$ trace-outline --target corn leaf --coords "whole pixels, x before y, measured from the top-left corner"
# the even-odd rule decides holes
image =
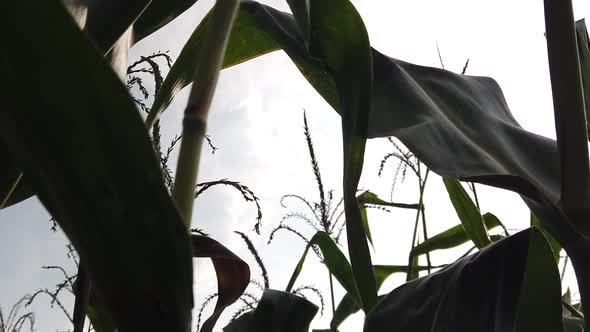
[[[369,204],[374,205],[391,207],[409,209],[418,209],[420,204],[410,204],[390,202],[384,200],[380,198],[375,194],[368,190],[357,196],[357,201],[358,199],[359,204]]]
[[[308,332],[310,324],[317,312],[318,307],[304,298],[298,296],[290,293],[269,289],[265,289],[261,299],[258,304],[255,310],[246,313],[228,324],[223,330],[225,332],[272,332],[276,331],[293,332]]]
[[[135,39],[134,42],[138,42],[156,31],[173,20],[188,9],[198,1],[196,0],[151,0],[149,5],[139,17],[133,26]]]
[[[368,137],[396,136],[431,169],[440,175],[499,187],[518,192],[539,217],[542,224],[562,243],[576,240],[577,232],[572,226],[568,218],[556,205],[560,196],[559,158],[555,141],[526,131],[515,120],[506,104],[502,91],[494,80],[487,77],[460,75],[444,70],[416,65],[388,57],[372,48],[373,78],[371,109],[369,117]],[[294,62],[303,75],[334,109],[340,113],[340,102],[334,78],[328,71],[321,59],[311,56],[307,50],[305,36],[310,31],[299,28],[298,22],[307,20],[304,16],[296,19],[291,15],[251,1],[243,1],[239,15],[248,16],[252,19],[252,26],[235,26],[232,35],[241,36],[228,48],[233,50],[231,64],[236,64],[281,48]],[[187,82],[181,78],[180,69],[166,78],[167,84],[174,87],[156,98],[169,101]],[[167,104],[161,102],[150,115],[154,120]],[[250,36],[265,36],[265,43],[249,43]],[[188,72],[196,60],[188,58],[181,62]],[[192,47],[198,47],[199,42],[191,37]],[[197,30],[205,28],[203,23]]]
[[[535,215],[535,214],[531,212],[531,223],[530,221],[531,226],[534,226],[540,229],[540,230],[547,239],[548,242],[552,250],[556,263],[557,264],[559,264],[561,250],[562,248],[559,242],[541,225],[539,220]]]
[[[343,321],[360,310],[360,307],[355,302],[351,296],[347,293],[338,304],[334,314],[330,323],[331,330],[335,330],[340,326]],[[384,281],[390,276],[396,273],[406,273],[408,270],[408,266],[404,265],[375,265],[373,266],[377,290],[380,289]],[[418,271],[425,271],[429,267],[421,266],[413,267]]]
[[[460,183],[460,182],[455,179],[449,178],[442,178],[451,201],[459,218],[467,236],[471,239],[476,246],[480,249],[490,244],[491,241],[484,224],[483,218],[476,206]]]
[[[327,233],[323,232],[317,232],[310,240],[304,251],[302,256],[297,264],[286,288],[287,293],[291,291],[298,277],[302,270],[308,251],[312,245],[317,245],[321,251],[325,266],[341,285],[352,297],[355,302],[362,307],[362,302],[354,277],[350,264],[344,255]]]
[[[530,228],[491,245],[438,271],[427,276],[402,285],[386,295],[366,318],[364,331],[376,332],[385,331],[413,332],[468,331],[490,332],[495,331],[563,331],[561,311],[561,302],[559,273],[550,248],[541,232],[534,228]]]
[[[10,83],[2,91],[6,103],[0,112],[0,139],[27,175],[27,182],[35,189],[41,201],[60,225],[86,265],[93,286],[102,297],[109,314],[120,331],[188,331],[192,304],[192,269],[189,237],[164,185],[159,165],[143,122],[125,87],[96,49],[83,34],[58,0],[48,0],[40,2],[16,1],[0,2],[0,12],[9,13],[0,24],[0,38],[13,49],[0,55],[0,74]],[[24,17],[35,24],[21,24]],[[14,26],[19,26],[19,34],[14,33]]]
[[[436,250],[453,248],[463,244],[470,240],[462,224],[459,224],[431,237],[422,243],[418,244],[412,251],[412,255],[422,255]],[[483,214],[484,223],[487,230],[490,230],[501,225],[501,224],[497,217],[490,213]]]
[[[248,264],[220,243],[208,237],[193,234],[191,238],[193,250],[193,257],[199,257],[210,258],[212,262],[217,275],[217,283],[218,287],[217,296],[217,302],[214,310],[210,317],[204,323],[200,330],[202,332],[211,332],[222,312],[230,305],[237,301],[244,292],[250,281],[250,270]]]

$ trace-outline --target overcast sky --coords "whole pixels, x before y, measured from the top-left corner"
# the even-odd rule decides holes
[[[196,203],[193,226],[201,228],[250,263],[253,276],[259,278],[259,270],[234,230],[245,231],[253,239],[269,271],[271,288],[284,289],[305,244],[287,233],[279,234],[276,241],[267,247],[268,235],[286,212],[304,211],[304,206],[293,204],[284,209],[279,203],[283,194],[298,194],[315,201],[318,196],[303,134],[303,110],[306,110],[325,187],[341,197],[342,153],[339,117],[310,86],[283,52],[279,51],[223,71],[213,103],[208,131],[219,150],[213,155],[206,148],[200,174],[200,182],[226,178],[244,183],[259,196],[263,212],[262,236],[251,232],[256,216],[255,205],[243,201],[240,194],[228,188],[213,189],[200,196]],[[468,74],[490,76],[498,81],[517,120],[528,130],[551,138],[555,138],[545,39],[542,2],[530,0],[464,1],[416,1],[352,1],[365,20],[372,46],[390,56],[422,65],[440,67],[436,47],[437,41],[447,69],[460,72],[466,59],[470,59]],[[43,287],[51,287],[62,280],[58,273],[41,269],[45,265],[63,265],[74,271],[72,264],[67,260],[64,235],[50,232],[49,216],[35,198],[0,212],[0,262],[0,305],[5,311],[21,296]],[[374,211],[369,213],[374,240],[373,263],[378,264],[406,264],[414,216],[413,211],[393,210],[389,213]],[[183,44],[211,6],[212,0],[200,0],[197,4],[167,27],[135,46],[130,55],[130,62],[159,50],[168,50],[175,59]],[[523,229],[529,224],[529,212],[518,196],[509,192],[477,186],[483,212],[494,212],[511,230]],[[439,177],[431,176],[425,198],[429,234],[433,235],[459,223]],[[391,151],[390,144],[383,138],[368,141],[364,170],[360,186],[389,199],[394,164],[389,164],[381,178],[376,175],[381,156]],[[327,273],[311,254],[301,274],[299,285],[313,284],[323,291],[326,308],[324,316],[317,315],[312,328],[327,328],[331,317]],[[37,312],[37,331],[63,330],[69,328],[66,318],[44,299],[32,308]],[[208,260],[198,260],[195,274],[195,301],[197,308],[205,297],[216,290],[215,276]],[[185,88],[162,118],[164,146],[180,131],[181,115],[188,92]],[[405,182],[396,187],[393,199],[398,202],[417,203],[418,197],[415,178],[408,176]],[[443,264],[452,261],[470,247],[466,246],[456,250],[433,254],[433,264]],[[361,331],[363,314],[358,314],[341,325],[342,332]],[[590,8],[587,1],[573,1],[576,19],[588,16]],[[398,275],[385,283],[381,293],[388,292],[404,280],[405,275]],[[217,326],[219,331],[238,307],[230,307]],[[272,0],[263,2],[288,12],[285,1]],[[565,287],[573,285],[573,272],[570,268],[564,280]],[[314,233],[302,226],[301,231],[310,236]],[[337,286],[337,302],[344,292]],[[66,298],[66,303],[71,306],[72,298]]]

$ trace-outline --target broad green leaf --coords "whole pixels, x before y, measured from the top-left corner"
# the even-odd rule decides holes
[[[459,224],[440,233],[431,237],[427,240],[415,246],[412,252],[413,255],[422,255],[436,250],[453,248],[463,244],[470,240],[462,224]],[[499,221],[492,213],[487,213],[483,215],[484,223],[487,230],[490,230],[501,225]]]
[[[265,289],[261,299],[258,304],[255,310],[246,313],[228,324],[223,330],[225,332],[273,332],[277,331],[292,332],[308,332],[310,324],[317,312],[318,308],[316,305],[303,298],[293,294],[270,289]]]
[[[372,56],[374,74],[368,132],[368,137],[396,136],[412,151],[434,171],[441,175],[482,183],[515,191],[528,199],[526,204],[536,203],[536,209],[558,201],[560,190],[558,157],[555,141],[528,132],[521,128],[509,111],[501,90],[495,81],[486,77],[460,75],[444,70],[416,65],[390,58],[373,49]],[[340,113],[338,95],[334,79],[327,71],[322,61],[309,55],[304,37],[293,16],[251,1],[243,1],[239,15],[245,23],[250,18],[249,25],[235,25],[231,35],[241,36],[230,42],[228,49],[233,49],[231,64],[235,64],[266,54],[281,47],[294,62],[303,75],[334,109]],[[171,70],[165,84],[175,88],[164,91],[157,98],[167,102],[156,102],[152,117],[155,119],[177,92],[190,82],[180,76],[181,68],[174,75]],[[178,60],[188,72],[196,60],[185,47]],[[206,26],[205,21],[193,34],[186,47],[199,48],[200,42],[195,36]],[[551,228],[552,234],[564,226],[544,217],[543,222],[556,224]],[[267,37],[264,43],[253,42],[261,36]]]
[[[312,245],[317,245],[321,251],[325,266],[341,285],[353,298],[357,304],[363,304],[359,294],[350,264],[344,255],[327,233],[323,232],[317,232],[310,240],[304,251],[302,256],[297,264],[286,288],[287,293],[291,291],[303,267],[308,251]]]
[[[543,233],[533,227],[529,240],[528,255],[522,282],[521,283],[515,331],[541,331],[545,330],[556,331],[561,330],[561,319],[557,320],[556,313],[559,312],[559,319],[562,315],[561,283],[559,271],[555,260],[553,256],[553,251]]]
[[[125,87],[96,49],[78,28],[59,1],[48,0],[40,2],[18,1],[0,2],[0,12],[9,13],[0,24],[0,37],[12,50],[0,55],[0,74],[9,84],[3,88],[6,103],[0,112],[0,139],[16,162],[25,172],[28,184],[38,193],[39,198],[64,231],[86,265],[93,285],[104,299],[105,306],[120,331],[188,330],[192,305],[192,265],[188,235],[163,183],[160,168],[143,122]],[[35,24],[21,24],[24,17]],[[14,26],[19,26],[18,34],[14,33]]]
[[[460,75],[444,70],[416,65],[388,57],[372,49],[373,73],[372,103],[369,118],[368,137],[396,136],[431,169],[440,175],[486,184],[514,191],[520,194],[540,218],[544,226],[562,243],[574,241],[579,237],[569,222],[566,215],[556,210],[555,202],[559,202],[560,192],[559,160],[555,141],[527,132],[515,120],[506,104],[502,91],[494,80],[487,77]],[[243,49],[244,55],[234,54],[237,63],[265,54],[277,48],[282,48],[294,62],[303,75],[334,109],[340,112],[338,95],[335,82],[320,59],[310,56],[306,48],[305,33],[298,26],[293,16],[254,2],[247,1],[242,4],[240,15],[249,15],[255,22],[246,28],[252,32],[257,31],[273,40],[275,44],[262,46],[259,50]],[[238,50],[238,45],[248,45],[248,34],[241,34],[236,27],[232,33],[245,37],[231,47]],[[187,85],[176,76],[168,76],[173,85],[180,87]],[[171,95],[159,98],[171,100]]]
[[[338,111],[341,115],[342,125],[344,167],[343,186],[345,219],[350,260],[364,310],[369,310],[377,303],[377,291],[375,286],[370,254],[356,193],[362,171],[371,101],[371,89],[373,80],[371,51],[368,34],[361,17],[349,0],[334,0],[330,1],[314,0],[309,2],[309,26],[300,26],[301,31],[309,31],[309,37],[306,41],[310,55],[320,59],[335,82],[340,104]]]
[[[548,242],[552,250],[556,263],[557,264],[559,264],[561,250],[562,248],[559,242],[541,225],[538,219],[535,215],[535,214],[531,212],[530,217],[531,217],[530,222],[531,226],[534,226],[540,229],[540,230],[547,239]]]
[[[450,199],[461,222],[466,234],[479,249],[483,248],[492,243],[486,229],[482,216],[476,206],[458,180],[446,177],[443,181],[447,190]]]
[[[554,332],[563,331],[561,311],[561,303],[559,274],[550,248],[541,232],[534,228],[530,228],[491,245],[436,272],[398,287],[383,298],[365,320],[365,331],[377,332],[384,331],[414,332],[467,331],[489,332],[496,331],[550,331]]]
[[[419,156],[431,169],[445,176],[471,180],[515,191],[532,199],[539,201],[546,197],[551,201],[557,201],[559,196],[558,161],[555,141],[522,130],[511,114],[499,86],[490,78],[454,74],[445,70],[416,65],[388,57],[373,49],[373,93],[368,132],[369,137],[397,136],[413,151],[421,152]],[[322,96],[339,112],[339,101],[334,80],[325,69],[321,61],[310,56],[306,50],[303,34],[291,15],[251,1],[243,1],[239,15],[246,22],[245,16],[251,18],[248,25],[235,25],[231,35],[240,36],[228,45],[228,49],[233,49],[231,66],[282,48],[295,63],[303,75]],[[176,87],[157,97],[170,101],[178,91],[190,83],[188,79],[182,79],[179,69],[176,75],[170,74],[166,79],[168,85]],[[191,49],[201,47],[197,32],[205,28],[207,22],[203,22],[189,40]],[[189,53],[187,43],[183,57],[183,67],[190,70],[189,62],[197,62]],[[260,38],[261,34],[267,37],[264,43],[248,47],[251,38]],[[162,102],[153,112],[160,113],[167,104]],[[406,112],[409,107],[414,112]]]
[[[169,72],[158,94],[155,98],[152,108],[146,120],[148,127],[152,126],[154,122],[164,110],[172,101],[175,95],[192,81],[203,39],[205,30],[208,25],[210,12],[198,26],[192,34],[180,53]],[[262,29],[258,27],[254,17],[249,13],[243,10],[239,10],[233,24],[233,28],[228,43],[223,64],[223,68],[227,68],[238,64],[267,53],[280,49],[279,45]]]
[[[337,329],[343,321],[360,310],[360,307],[355,302],[351,296],[347,293],[344,296],[338,305],[332,318],[330,326],[333,330]],[[374,265],[373,267],[377,289],[380,289],[384,281],[390,276],[395,273],[406,273],[408,269],[408,265]],[[423,266],[415,267],[416,271],[424,271],[428,269],[428,267]]]
[[[208,237],[192,234],[191,238],[193,250],[193,257],[199,257],[210,258],[212,262],[217,275],[217,302],[214,310],[210,317],[204,323],[200,330],[202,332],[209,332],[213,331],[214,326],[222,312],[230,305],[237,301],[244,292],[250,281],[250,270],[248,264],[220,243]]]

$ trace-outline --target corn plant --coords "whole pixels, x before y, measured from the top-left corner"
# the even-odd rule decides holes
[[[75,287],[74,331],[80,331],[87,312],[102,312],[118,331],[188,331],[191,327],[193,256],[211,258],[218,277],[218,297],[214,312],[202,329],[210,332],[222,311],[241,296],[250,280],[248,265],[217,241],[188,232],[197,220],[192,218],[201,149],[204,140],[210,104],[220,70],[278,50],[284,50],[311,85],[341,116],[343,151],[343,199],[348,258],[325,231],[312,236],[284,292],[266,289],[256,309],[237,318],[225,331],[306,331],[318,307],[291,293],[310,247],[317,246],[329,271],[345,290],[349,310],[358,308],[366,313],[365,331],[559,331],[581,325],[580,318],[564,317],[557,264],[547,233],[566,251],[577,274],[582,313],[570,309],[579,317],[590,315],[590,248],[588,220],[590,213],[590,170],[588,154],[589,46],[585,24],[574,22],[571,1],[545,0],[545,22],[557,137],[557,142],[526,131],[514,120],[498,85],[492,78],[463,75],[393,59],[372,48],[363,20],[349,0],[287,0],[291,14],[253,1],[219,0],[193,33],[161,85],[145,122],[121,79],[125,71],[127,50],[188,8],[194,1],[135,0],[124,2],[111,1],[49,0],[41,2],[5,1],[0,4],[0,12],[8,13],[0,26],[2,40],[13,49],[0,55],[0,73],[7,84],[2,91],[5,103],[0,115],[0,152],[3,158],[0,180],[0,209],[36,194],[80,254],[81,282]],[[390,136],[398,138],[430,171],[441,175],[461,223],[460,231],[480,250],[433,273],[404,284],[379,299],[378,289],[386,276],[400,268],[372,265],[368,221],[360,205],[368,200],[379,201],[375,195],[356,196],[367,138]],[[488,234],[487,227],[498,222],[482,214],[457,180],[503,188],[519,193],[530,209],[538,225],[497,241]],[[187,84],[193,83],[184,116],[183,132],[173,189],[169,194],[149,133],[174,97]]]

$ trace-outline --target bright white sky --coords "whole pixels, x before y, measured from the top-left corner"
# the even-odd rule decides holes
[[[263,233],[260,237],[251,232],[256,212],[254,205],[244,202],[239,194],[228,188],[211,189],[197,200],[193,225],[203,229],[247,261],[254,276],[260,279],[258,269],[243,243],[232,231],[248,231],[269,270],[271,288],[284,289],[305,245],[290,234],[282,233],[270,246],[266,246],[268,235],[286,212],[303,211],[303,206],[294,204],[285,209],[279,204],[280,196],[290,193],[317,200],[318,196],[303,134],[302,111],[306,109],[325,187],[334,190],[337,197],[341,196],[342,157],[339,117],[308,84],[284,53],[276,52],[224,71],[221,75],[210,118],[209,133],[219,150],[214,154],[206,154],[201,165],[200,181],[208,181],[226,178],[246,184],[260,197],[263,211]],[[542,1],[463,1],[391,1],[353,1],[364,20],[373,46],[387,55],[418,64],[438,67],[437,41],[447,69],[460,72],[466,59],[470,59],[468,74],[490,76],[498,81],[516,118],[528,130],[554,139],[551,93],[546,54]],[[5,311],[22,295],[41,287],[51,287],[62,280],[60,274],[40,269],[44,265],[64,265],[74,269],[67,260],[64,235],[49,232],[48,215],[35,198],[0,212],[0,259],[4,263],[0,272],[0,305]],[[406,264],[414,216],[412,211],[392,210],[393,213],[369,212],[375,247],[373,258],[374,264]],[[192,31],[212,5],[212,0],[200,0],[195,6],[154,36],[138,44],[131,52],[130,61],[159,50],[169,50],[174,59]],[[477,186],[483,212],[494,212],[511,230],[524,229],[529,223],[529,212],[518,196],[509,192]],[[430,236],[459,223],[439,177],[431,176],[425,198]],[[381,179],[376,174],[382,156],[391,150],[385,138],[368,141],[364,172],[360,186],[388,199],[394,167],[390,163]],[[327,328],[331,317],[327,273],[312,254],[304,267],[299,284],[312,284],[323,290],[326,309],[324,316],[317,315],[312,328]],[[37,328],[40,332],[69,329],[66,318],[56,309],[48,309],[50,303],[44,300],[32,307],[37,313]],[[195,301],[197,308],[205,297],[216,290],[215,276],[209,261],[199,260],[196,265],[195,282]],[[163,118],[164,145],[180,130],[181,111],[188,95],[186,90],[177,98]],[[419,199],[415,178],[409,177],[395,190],[394,201],[414,203]],[[443,264],[452,261],[470,247],[466,246],[458,250],[433,254],[433,264]],[[361,331],[363,314],[358,314],[341,325],[341,332]],[[589,15],[590,7],[586,1],[574,1],[576,20]],[[405,276],[391,277],[380,293],[386,293],[401,283]],[[285,1],[269,0],[261,2],[289,11]],[[238,307],[231,307],[218,324],[219,331]],[[566,272],[564,288],[574,283],[572,269]],[[300,230],[311,237],[312,232],[303,225]],[[338,285],[336,292],[337,303],[343,293]]]

